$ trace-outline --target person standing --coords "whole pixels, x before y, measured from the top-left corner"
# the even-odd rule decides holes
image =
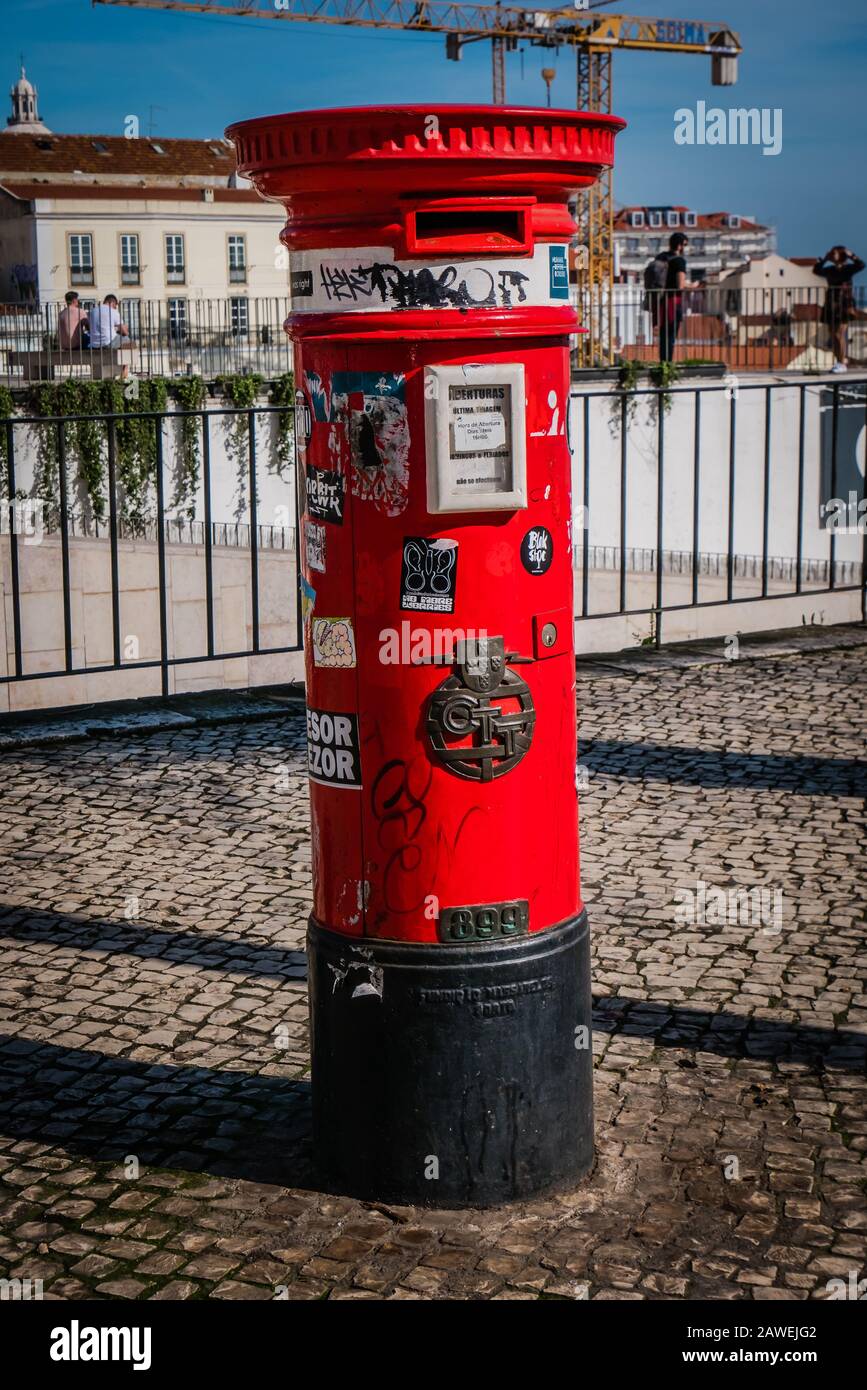
[[[818,259],[813,268],[813,273],[824,278],[828,286],[822,311],[822,321],[828,328],[835,360],[832,372],[837,373],[847,371],[847,327],[855,315],[855,308],[852,278],[865,268],[865,262],[856,256],[851,250],[837,244],[823,257]]]
[[[686,254],[688,247],[688,238],[683,232],[671,234],[669,241],[669,251],[666,258],[668,265],[665,286],[661,296],[662,302],[659,308],[658,317],[660,362],[669,362],[673,360],[677,337],[683,317],[684,290],[699,288],[699,282],[688,281]]]

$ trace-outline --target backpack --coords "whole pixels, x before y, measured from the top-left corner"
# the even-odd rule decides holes
[[[669,262],[669,253],[661,253],[648,263],[643,274],[645,293],[642,308],[654,312],[661,298],[659,292],[664,290],[667,285]]]

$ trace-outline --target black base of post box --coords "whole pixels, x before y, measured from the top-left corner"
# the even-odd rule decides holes
[[[591,1014],[588,923],[583,914],[535,935],[470,945],[428,945],[339,936],[311,920],[308,937],[312,1054],[314,1160],[318,1179],[330,1190],[367,1199],[434,1207],[491,1206],[572,1185],[588,1171],[593,1161]]]

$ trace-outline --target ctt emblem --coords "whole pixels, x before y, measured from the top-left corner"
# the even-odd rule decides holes
[[[450,772],[465,779],[487,782],[512,770],[530,749],[536,717],[530,689],[518,674],[507,666],[503,637],[458,642],[455,657],[456,672],[433,691],[427,708],[426,727],[434,753]]]

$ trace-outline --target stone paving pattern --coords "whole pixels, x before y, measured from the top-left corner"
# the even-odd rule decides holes
[[[865,919],[864,728],[867,646],[710,663],[695,658],[579,667],[583,882],[594,934],[597,1167],[576,1191],[493,1211],[441,1212],[368,1204],[317,1191],[310,1168],[304,938],[310,863],[302,716],[294,707],[266,720],[10,750],[2,756],[0,923],[0,1277],[41,1279],[47,1299],[126,1299],[802,1299],[828,1297],[828,1279],[867,1273]],[[676,893],[701,881],[720,887],[782,889],[782,927],[693,925],[676,920]]]

